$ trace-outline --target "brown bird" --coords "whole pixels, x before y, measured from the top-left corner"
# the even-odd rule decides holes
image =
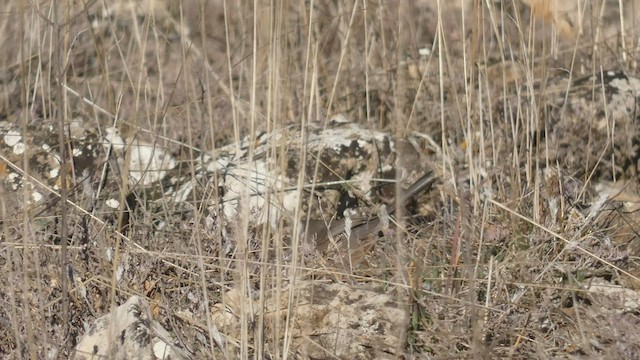
[[[346,228],[345,219],[335,220],[328,224],[322,220],[310,220],[307,227],[306,238],[311,240],[315,240],[316,248],[322,252],[327,249],[331,239],[345,233]],[[352,249],[357,248],[362,240],[368,236],[382,230],[383,226],[382,222],[379,216],[371,216],[364,218],[351,218],[351,223],[350,236],[348,240],[349,248]],[[428,191],[432,186],[437,178],[434,173],[430,171],[415,182],[404,192],[398,202],[402,207],[406,201],[412,197],[423,191]],[[389,216],[394,213],[396,209],[396,201],[394,201],[387,207]]]

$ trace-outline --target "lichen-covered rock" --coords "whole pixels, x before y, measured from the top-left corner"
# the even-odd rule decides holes
[[[214,155],[205,155],[197,160],[194,180],[187,174],[181,178],[177,176],[171,179],[171,183],[180,184],[174,191],[168,190],[165,195],[180,201],[188,201],[192,191],[196,188],[198,194],[210,192],[213,183],[210,179],[217,178],[221,210],[227,219],[235,218],[240,209],[239,205],[243,196],[247,197],[251,208],[249,212],[256,215],[257,223],[270,222],[273,226],[283,216],[291,216],[300,202],[305,212],[312,211],[312,218],[340,216],[343,209],[354,207],[356,199],[367,205],[378,200],[384,179],[392,179],[395,175],[396,145],[390,134],[369,129],[337,116],[327,124],[317,123],[310,124],[302,131],[297,125],[267,133],[259,134],[256,138],[250,139],[218,149]],[[407,177],[414,179],[421,175],[420,163],[408,170]],[[302,187],[298,189],[300,176]]]
[[[550,72],[545,80],[532,83],[521,88],[504,103],[500,100],[499,109],[506,105],[505,120],[512,123],[510,136],[518,134],[514,146],[521,151],[521,159],[526,158],[528,162],[532,156],[536,158],[541,167],[557,167],[567,174],[585,179],[587,175],[594,179],[611,179],[623,176],[634,177],[638,172],[638,167],[640,136],[640,80],[634,77],[618,71],[605,71],[586,76],[571,76],[567,72]]]
[[[103,151],[99,134],[84,128],[82,121],[78,120],[67,124],[65,130],[69,135],[67,146],[70,150],[73,158],[67,169],[62,169],[62,163],[58,148],[59,141],[57,136],[58,132],[55,124],[38,122],[27,125],[25,132],[19,125],[5,121],[0,121],[0,154],[2,161],[0,179],[7,191],[14,192],[28,186],[32,203],[38,203],[44,201],[47,196],[58,193],[60,189],[61,177],[64,176],[71,185],[76,178],[79,182],[90,173],[97,171],[96,166],[98,160]]]
[[[381,289],[369,286],[355,286],[336,283],[332,284],[317,282],[297,282],[294,299],[295,305],[288,306],[288,296],[282,296],[279,304],[274,296],[266,300],[264,311],[256,310],[255,316],[264,316],[267,330],[267,338],[283,340],[288,336],[291,342],[291,351],[303,359],[333,358],[386,359],[396,358],[396,350],[401,340],[400,335],[409,327],[406,309],[408,298],[385,292]],[[241,325],[239,321],[240,305],[247,309],[259,309],[258,304],[246,299],[242,300],[242,296],[236,291],[230,291],[225,296],[225,303],[215,305],[212,311],[213,321],[224,333],[234,337],[239,336]],[[281,324],[277,334],[274,327],[276,323]],[[291,327],[286,330],[287,318]]]
[[[173,344],[173,338],[160,324],[153,320],[149,304],[143,299],[137,296],[132,296],[129,300],[109,313],[95,320],[89,329],[76,346],[74,358],[78,360],[91,359],[138,359],[142,360],[169,359],[186,359],[185,353]]]
[[[392,198],[394,186],[389,180],[395,179],[397,144],[390,134],[363,127],[339,116],[325,123],[311,123],[303,128],[291,126],[245,139],[241,142],[198,154],[195,159],[177,159],[157,142],[146,142],[134,137],[124,138],[116,128],[101,129],[77,120],[65,126],[66,147],[72,156],[68,156],[68,171],[62,171],[57,126],[43,122],[28,125],[25,132],[16,124],[0,121],[0,152],[5,168],[0,180],[7,191],[15,193],[26,187],[31,194],[31,201],[35,206],[59,197],[61,175],[66,177],[73,202],[81,207],[117,210],[125,206],[129,209],[141,204],[146,209],[158,208],[180,210],[208,209],[215,214],[222,214],[223,223],[234,222],[243,211],[250,215],[252,225],[268,223],[275,227],[280,219],[291,222],[298,206],[313,219],[326,221],[343,216],[344,210],[381,202],[381,198]],[[401,176],[408,183],[423,174],[420,139],[411,137],[400,144],[403,156],[409,158]],[[124,189],[135,194],[138,203],[121,204],[121,194]],[[129,184],[123,184],[121,174],[126,171]],[[25,158],[29,168],[23,167]]]
[[[638,173],[638,159],[640,155],[640,113],[638,109],[640,105],[640,80],[620,72],[607,71],[593,75],[574,79],[568,88],[565,81],[553,87],[560,92],[548,95],[547,99],[555,98],[555,101],[549,101],[553,106],[550,110],[547,132],[552,153],[556,154],[555,158],[569,169],[581,169],[581,174],[589,174],[593,172],[596,177],[617,178],[624,175],[633,176]],[[566,95],[566,88],[571,90]]]

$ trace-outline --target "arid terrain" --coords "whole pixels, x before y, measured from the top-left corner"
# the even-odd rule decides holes
[[[0,302],[0,358],[153,359],[423,359],[495,358],[640,359],[640,82],[640,2],[635,0],[462,0],[376,1],[116,0],[46,1],[6,0],[0,6]]]

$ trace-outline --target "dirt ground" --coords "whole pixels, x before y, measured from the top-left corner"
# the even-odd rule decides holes
[[[640,359],[640,224],[637,213],[640,208],[640,80],[636,79],[640,45],[640,2],[635,0],[371,1],[220,1],[110,0],[61,2],[8,0],[0,6],[0,336],[1,358],[69,358],[93,322],[135,294],[149,301],[152,317],[175,337],[174,344],[191,358],[517,358]],[[399,170],[411,164],[416,173],[433,172],[437,178],[430,191],[415,196],[396,215],[399,224],[355,253],[339,247],[321,251],[297,240],[292,223],[277,218],[272,227],[261,225],[246,207],[243,220],[223,224],[213,208],[224,186],[184,165],[183,171],[203,185],[186,204],[158,201],[174,183],[151,181],[140,189],[128,186],[128,172],[110,172],[113,185],[102,187],[102,144],[109,128],[117,128],[123,138],[155,145],[182,165],[212,154],[240,152],[240,143],[257,150],[265,133],[331,123],[338,115],[367,130],[384,133],[395,158],[392,174],[406,189],[410,177]],[[345,318],[379,317],[386,327],[373,335],[360,328],[339,333],[326,315],[340,311]],[[65,147],[84,150],[54,178],[48,149]],[[69,186],[68,194],[49,191],[42,201],[17,184],[15,172],[49,190]],[[382,191],[366,208],[373,214],[393,197]],[[15,137],[19,135],[38,151],[15,153]],[[114,209],[94,206],[98,196],[120,201]],[[268,151],[263,154],[290,172],[291,164]],[[419,153],[413,158],[401,140]],[[326,334],[338,334],[329,345]],[[340,337],[357,346],[339,344]]]

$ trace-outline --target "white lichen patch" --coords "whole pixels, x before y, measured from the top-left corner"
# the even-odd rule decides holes
[[[223,204],[223,213],[229,218],[235,218],[239,209],[240,199],[244,196],[249,196],[249,206],[252,208],[262,208],[264,205],[264,199],[265,193],[268,188],[267,183],[267,179],[269,175],[266,170],[264,162],[258,162],[251,164],[244,164],[241,166],[233,167],[225,177],[225,187],[226,191],[222,200]]]
[[[372,192],[372,179],[370,174],[355,174],[352,179],[355,183],[352,186],[357,189],[358,189],[359,193],[358,195],[365,196],[367,200],[370,200],[369,196]]]
[[[179,186],[175,191],[175,193],[171,192],[168,192],[164,195],[168,195],[171,196],[172,201],[176,202],[177,203],[186,202],[189,198],[189,196],[193,190],[193,182],[191,181],[186,181],[186,182]]]
[[[282,210],[281,206],[273,206],[267,210],[266,201],[267,196],[272,200],[271,205],[275,205],[273,200],[277,199],[277,193],[285,187],[285,183],[284,179],[268,169],[267,163],[263,161],[255,161],[230,168],[225,177],[225,194],[222,200],[224,215],[228,218],[235,218],[240,208],[248,205],[250,212],[259,214],[255,223],[261,224],[268,222],[271,224],[275,224]],[[240,204],[243,198],[248,199]],[[267,213],[269,214],[269,219],[265,218]],[[285,209],[290,211],[293,209]]]
[[[12,172],[13,173],[9,173],[7,177],[8,180],[11,185],[11,189],[14,191],[15,191],[19,188],[22,179],[20,175]]]
[[[112,198],[105,200],[105,205],[113,209],[118,209],[120,206],[120,202],[117,200]]]
[[[120,135],[120,131],[116,128],[112,127],[108,127],[110,128],[105,129],[106,134],[104,137],[104,146],[108,148],[110,145],[115,150],[123,151],[125,147],[126,143]]]
[[[171,350],[170,346],[163,341],[162,342],[161,340],[156,342],[153,346],[153,352],[156,359],[171,359]]]
[[[292,213],[294,212],[299,203],[300,195],[297,191],[285,191],[283,195],[282,202],[283,208]]]
[[[309,144],[315,146],[322,146],[335,151],[340,151],[341,147],[349,147],[353,141],[357,142],[359,147],[366,149],[370,147],[373,141],[384,142],[388,139],[388,135],[385,133],[373,130],[368,130],[363,128],[356,124],[350,123],[341,123],[340,127],[332,128],[328,128],[317,135],[312,133],[309,137]]]
[[[9,130],[5,136],[3,138],[4,142],[10,147],[12,147],[19,143],[22,139],[22,135],[17,131],[13,130]]]
[[[131,148],[131,161],[129,165],[130,175],[134,183],[144,185],[148,185],[158,181],[164,178],[168,171],[174,168],[176,164],[175,160],[169,153],[158,147],[135,140]]]
[[[49,172],[49,178],[52,179],[56,178],[58,177],[60,172],[60,168],[52,168]]]
[[[207,172],[217,172],[222,170],[228,167],[230,162],[226,159],[218,159],[215,161],[208,161],[206,168]]]
[[[44,197],[40,192],[34,191],[31,194],[32,199],[34,203],[37,203],[41,201]]]
[[[13,153],[17,155],[21,155],[25,152],[26,148],[25,144],[20,142],[20,143],[15,144],[12,148],[13,148]]]
[[[171,154],[157,146],[136,139],[135,138],[129,147],[127,142],[122,138],[118,129],[112,127],[105,130],[104,144],[105,148],[112,147],[118,154],[120,164],[129,169],[130,181],[132,185],[140,185],[145,186],[156,182],[164,178],[169,170],[173,169],[176,165],[176,161]],[[126,151],[132,152],[128,164],[124,164],[125,159],[127,158]]]

